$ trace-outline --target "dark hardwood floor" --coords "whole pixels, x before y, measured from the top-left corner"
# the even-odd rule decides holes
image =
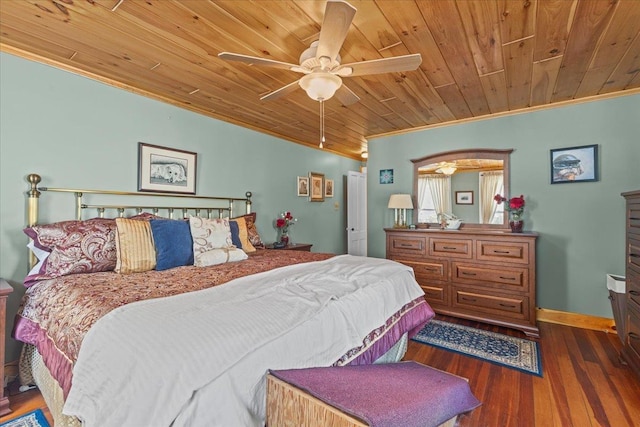
[[[548,323],[540,322],[541,344],[543,378],[411,341],[405,359],[414,360],[469,379],[471,390],[483,404],[473,411],[460,417],[457,426],[488,427],[581,427],[594,426],[629,427],[640,426],[640,380],[625,366],[621,364],[618,356],[621,345],[617,335]],[[53,422],[40,394],[36,389],[10,397],[13,414],[0,418],[2,422],[37,408],[42,408],[53,426]],[[440,319],[514,336],[525,337],[519,331],[442,316],[436,316]],[[10,390],[11,395],[17,390]]]

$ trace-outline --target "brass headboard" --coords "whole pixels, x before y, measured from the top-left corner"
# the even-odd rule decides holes
[[[176,211],[180,213],[180,218],[186,218],[191,212],[196,216],[217,217],[222,218],[226,216],[232,217],[239,214],[234,209],[234,202],[244,202],[246,214],[251,213],[251,199],[252,193],[247,191],[244,198],[226,197],[216,197],[154,192],[129,192],[106,190],[96,190],[61,188],[37,187],[41,180],[41,176],[37,174],[30,174],[26,177],[31,187],[28,192],[27,219],[27,225],[32,226],[38,224],[39,218],[39,199],[42,192],[50,192],[73,193],[75,197],[75,218],[79,220],[83,219],[83,212],[94,208],[98,217],[105,217],[105,211],[114,211],[119,217],[123,217],[126,211],[134,211],[138,213],[146,211],[173,219]],[[151,204],[86,204],[82,197],[87,194],[120,196],[127,197],[135,196],[152,197],[152,201],[162,198],[182,199],[189,203],[200,203],[196,205],[182,205],[174,206]],[[31,267],[36,263],[35,255],[30,251],[29,263]],[[211,206],[201,206],[206,204]]]

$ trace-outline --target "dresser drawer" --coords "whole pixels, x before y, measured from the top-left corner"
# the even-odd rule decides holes
[[[491,261],[515,263],[524,264],[528,264],[529,260],[529,244],[526,242],[505,242],[485,240],[476,240],[476,259],[480,261]]]
[[[484,293],[478,293],[473,290],[463,288],[453,287],[453,296],[452,307],[475,312],[481,312],[497,316],[521,320],[528,320],[528,313],[529,301],[527,297],[521,296],[498,295],[498,294],[491,295]]]
[[[629,312],[626,338],[625,343],[631,351],[632,355],[640,362],[640,311],[636,311],[632,309]]]
[[[396,236],[388,236],[387,245],[387,249],[388,255],[404,254],[418,257],[426,255],[427,238],[423,236],[410,236],[398,235]]]
[[[447,306],[449,305],[447,289],[442,285],[435,284],[427,281],[423,279],[417,279],[418,282],[425,293],[425,298],[429,304],[436,308],[442,306]]]
[[[628,250],[628,259],[629,267],[634,268],[635,270],[640,272],[640,234],[637,239],[629,236],[627,241],[628,245],[627,252]]]
[[[496,267],[458,262],[452,262],[452,281],[456,283],[479,285],[479,286],[506,289],[521,292],[528,292],[529,288],[528,277],[529,269],[522,267]]]
[[[413,268],[416,278],[421,278],[438,281],[448,281],[448,261],[444,260],[433,260],[427,259],[419,261],[405,259],[394,257],[393,260],[400,262]]]
[[[438,238],[432,237],[429,240],[429,255],[432,256],[471,259],[473,256],[473,241],[471,240]]]

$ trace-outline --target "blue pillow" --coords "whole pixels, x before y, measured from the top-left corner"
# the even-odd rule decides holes
[[[233,245],[237,248],[239,249],[243,249],[241,241],[239,234],[239,227],[237,222],[233,220],[230,220],[229,222],[232,240]]]
[[[176,267],[194,264],[193,243],[189,223],[182,220],[158,219],[152,219],[150,223],[156,251],[156,270],[164,270]]]

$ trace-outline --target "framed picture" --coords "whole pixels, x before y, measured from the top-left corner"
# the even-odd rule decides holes
[[[589,182],[598,181],[598,145],[588,145],[586,146],[581,146],[550,150],[550,160],[551,184],[564,183]]]
[[[334,183],[333,179],[326,179],[325,182],[325,191],[324,195],[326,198],[333,197],[334,195]]]
[[[393,184],[394,180],[394,170],[392,169],[382,169],[381,171],[380,169],[379,183],[382,184]]]
[[[456,204],[463,205],[473,205],[473,191],[457,191],[455,192],[456,200]]]
[[[324,202],[324,175],[319,173],[311,172],[309,173],[310,187],[310,202]]]
[[[173,193],[196,194],[196,175],[197,153],[153,145],[140,142],[138,153],[139,160],[138,189],[140,191]]]
[[[309,178],[305,176],[298,176],[297,179],[297,196],[303,196],[308,197],[309,195]]]

